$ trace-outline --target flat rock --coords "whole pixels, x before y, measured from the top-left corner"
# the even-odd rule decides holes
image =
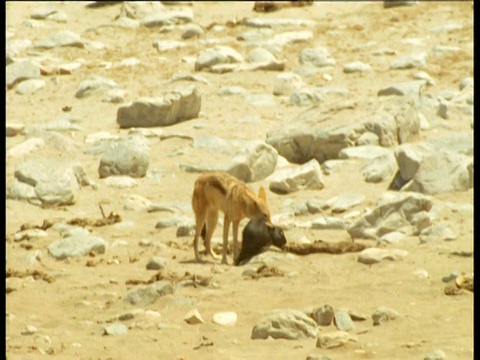
[[[393,249],[388,249],[368,248],[359,253],[357,260],[362,263],[369,265],[373,264],[378,263],[386,259],[389,260],[394,261],[402,259],[409,253],[405,250]]]
[[[165,268],[167,264],[167,260],[161,257],[155,256],[150,259],[147,264],[146,267],[147,270],[160,270]]]
[[[411,55],[399,58],[393,61],[390,66],[391,69],[406,69],[419,68],[423,68],[427,66],[428,55],[425,51],[417,54],[411,54]]]
[[[288,339],[292,340],[297,339],[302,339],[313,338],[317,335],[316,322],[302,312],[297,310],[279,310],[265,316],[259,320],[252,330],[251,339],[266,339],[271,336],[274,339]]]
[[[388,154],[380,155],[372,159],[366,164],[361,169],[363,175],[366,182],[378,183],[383,181],[390,180],[398,169],[397,162],[393,153],[389,152]]]
[[[75,94],[75,97],[79,99],[83,98],[99,93],[103,93],[111,89],[119,88],[119,85],[115,81],[104,78],[100,76],[93,76],[88,79],[81,82],[78,89]]]
[[[7,89],[12,88],[16,84],[29,79],[38,79],[41,75],[40,68],[29,60],[25,60],[23,61],[15,62],[11,64],[6,66],[6,83]]]
[[[35,43],[35,46],[39,48],[50,49],[58,47],[69,47],[84,48],[85,46],[80,36],[80,35],[67,30],[62,30],[52,34],[50,37],[43,41]]]
[[[433,225],[424,229],[420,232],[419,237],[421,243],[427,243],[433,241],[439,241],[441,240],[445,241],[449,241],[457,239],[458,237],[449,226],[441,224],[437,225]]]
[[[344,212],[353,207],[361,203],[365,200],[365,196],[364,194],[352,193],[341,193],[336,199],[332,206],[332,212],[335,213],[339,213]]]
[[[316,21],[301,19],[293,18],[295,19],[283,18],[267,18],[261,17],[259,18],[246,18],[242,20],[242,25],[249,27],[262,28],[274,28],[281,27],[302,26],[316,26]]]
[[[275,79],[273,91],[273,95],[285,95],[290,96],[293,91],[301,88],[305,86],[305,84],[300,76],[294,73],[287,72],[277,75]]]
[[[178,49],[187,46],[185,42],[173,40],[158,40],[153,42],[153,47],[155,48],[160,52],[164,52],[170,50]]]
[[[123,207],[124,210],[133,211],[147,211],[153,202],[144,197],[137,195],[133,194],[129,194],[125,200]]]
[[[34,93],[45,86],[46,84],[44,80],[38,79],[30,79],[20,83],[15,89],[16,93],[23,95],[33,94]]]
[[[334,317],[334,321],[335,325],[339,331],[345,331],[347,332],[352,330],[356,327],[355,326],[348,312],[346,311],[339,311],[335,313]]]
[[[193,10],[185,8],[181,10],[163,11],[158,11],[147,15],[141,19],[140,24],[142,26],[149,27],[159,27],[167,25],[172,25],[185,23],[189,23],[193,21]]]
[[[136,180],[129,176],[121,175],[112,175],[108,177],[102,182],[106,185],[113,188],[124,189],[130,188],[138,186],[138,182]]]
[[[270,184],[269,186],[270,190],[276,193],[281,194],[289,193],[305,189],[312,189],[319,190],[323,189],[324,185],[321,169],[319,163],[314,159],[296,168],[283,170],[274,173],[270,178]]]
[[[355,61],[344,65],[343,70],[343,72],[347,74],[361,72],[359,73],[371,71],[371,66],[360,61]]]
[[[220,313],[215,313],[213,316],[213,322],[216,324],[224,326],[233,326],[236,324],[237,320],[237,314],[234,312],[218,312]]]
[[[326,349],[330,349],[344,346],[345,345],[350,342],[356,343],[358,341],[356,337],[347,333],[343,331],[334,331],[336,332],[323,333],[319,333],[317,339],[316,347]]]
[[[54,241],[49,245],[48,250],[51,255],[58,260],[75,257],[88,255],[90,253],[102,254],[105,253],[107,244],[102,238],[85,234],[76,234],[78,235],[73,235],[66,238]]]
[[[317,47],[315,48],[306,48],[301,51],[299,58],[300,64],[310,64],[316,67],[334,66],[336,63],[335,59],[331,56],[327,48],[321,47]]]
[[[325,216],[321,216],[323,217],[316,218],[312,221],[311,226],[312,229],[319,230],[328,230],[326,229],[335,230],[342,230],[346,229],[347,226],[344,220],[335,217]]]
[[[197,117],[200,111],[201,105],[201,98],[196,86],[189,85],[173,91],[168,92],[157,98],[142,98],[118,108],[117,113],[117,122],[121,128],[136,127],[143,127],[166,126]]]
[[[124,324],[118,323],[114,323],[112,324],[104,325],[103,328],[103,335],[108,335],[113,336],[125,334],[128,332],[128,328]]]
[[[99,164],[98,172],[100,178],[104,178],[117,175],[127,175],[133,178],[140,178],[146,175],[149,165],[149,156],[148,147],[145,146],[143,142],[132,139],[128,139],[124,140],[110,142],[106,147]]]
[[[252,49],[248,54],[247,58],[247,62],[252,63],[261,63],[265,62],[276,61],[276,59],[274,55],[269,51],[263,48],[259,47]]]
[[[316,87],[309,88],[305,87],[300,87],[292,90],[290,97],[290,102],[297,106],[310,106],[321,103],[325,102],[325,101],[320,90]]]
[[[339,153],[339,159],[373,159],[379,156],[384,155],[391,153],[391,150],[381,146],[369,145],[365,145],[363,146],[349,147],[341,150]]]
[[[38,150],[42,149],[46,146],[45,141],[41,138],[29,138],[23,142],[13,147],[7,151],[7,158],[21,158],[26,156],[37,151]]]
[[[157,299],[161,297],[169,294],[173,294],[175,290],[174,286],[168,281],[158,281],[151,285],[151,286],[139,288],[134,289],[127,294],[123,299],[133,305],[141,305],[145,306],[154,303]]]
[[[398,96],[404,96],[409,95],[418,97],[420,93],[425,87],[426,81],[422,80],[414,80],[412,81],[404,82],[391,85],[385,88],[378,91],[377,96],[391,96],[393,95]]]
[[[372,313],[373,325],[375,326],[379,325],[388,321],[394,320],[402,316],[401,314],[394,310],[384,306],[380,306],[382,307],[377,308],[373,314]]]
[[[155,228],[160,229],[164,228],[175,227],[192,223],[193,219],[183,216],[178,215],[176,216],[169,217],[158,221],[155,226]]]
[[[222,46],[218,46],[213,48],[209,48],[201,51],[195,62],[195,71],[199,71],[205,68],[210,68],[215,65],[222,64],[243,63],[244,61],[242,56],[237,52],[230,47]]]
[[[201,37],[204,33],[204,31],[202,27],[198,25],[194,24],[189,24],[185,26],[184,30],[181,35],[182,40],[183,39],[188,39]]]

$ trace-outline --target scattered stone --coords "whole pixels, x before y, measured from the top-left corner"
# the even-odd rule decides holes
[[[237,52],[231,48],[224,46],[217,46],[217,47],[206,49],[200,52],[195,63],[195,71],[199,71],[205,68],[210,68],[215,65],[221,64],[244,63],[243,57]]]
[[[125,199],[124,206],[123,205],[124,210],[137,211],[147,211],[150,207],[152,203],[150,200],[144,197],[138,195],[132,194]]]
[[[343,193],[338,196],[333,204],[332,209],[332,213],[339,213],[344,212],[353,207],[361,203],[365,200],[365,195],[361,194],[349,193]]]
[[[383,306],[378,308],[377,308],[375,312],[372,314],[373,324],[375,326],[380,325],[388,321],[397,319],[397,318],[402,316],[396,311],[392,309]]]
[[[378,91],[377,96],[389,96],[393,95],[400,96],[411,96],[418,97],[425,87],[426,81],[422,80],[416,80],[412,81],[394,84]]]
[[[153,42],[153,47],[157,49],[160,52],[164,52],[170,50],[178,49],[187,46],[187,44],[183,42],[179,41],[171,40],[158,40]]]
[[[263,48],[259,47],[252,49],[249,53],[247,57],[247,62],[252,63],[263,63],[267,62],[276,61],[276,59],[274,55],[269,51]]]
[[[439,240],[449,241],[457,239],[458,236],[455,234],[449,226],[440,224],[441,225],[434,225],[422,230],[419,236],[421,243],[425,243],[433,241],[441,241]]]
[[[113,336],[125,334],[128,332],[128,328],[123,324],[119,323],[113,323],[115,324],[111,324],[105,325],[103,327],[103,334],[101,335],[109,335]]]
[[[265,179],[265,178],[273,173],[277,164],[278,154],[275,148],[261,141],[254,141],[243,148],[242,152],[233,158],[229,167],[226,172],[245,182],[253,182]]]
[[[121,175],[111,175],[108,177],[103,181],[105,185],[106,185],[113,188],[124,189],[130,188],[138,186],[138,182],[136,180],[129,176]]]
[[[293,169],[287,169],[276,172],[270,177],[270,183],[269,187],[271,191],[280,194],[284,194],[306,189],[322,190],[324,186],[320,165],[314,158],[312,160],[300,166]]]
[[[194,325],[204,323],[204,321],[201,315],[197,309],[193,309],[186,314],[184,318],[184,321],[191,325]]]
[[[338,155],[340,159],[373,159],[383,155],[388,155],[391,151],[381,146],[369,145],[363,145],[365,146],[348,147],[341,150]]]
[[[33,94],[34,93],[45,86],[46,84],[44,80],[38,79],[32,79],[21,82],[15,89],[16,93],[23,95]]]
[[[218,312],[220,313],[215,313],[213,316],[213,322],[216,324],[224,326],[233,326],[236,324],[237,318],[237,314],[234,312]]]
[[[405,238],[407,236],[406,235],[402,233],[397,231],[393,231],[393,232],[388,233],[380,237],[380,242],[385,243],[394,244],[399,242]]]
[[[163,11],[158,11],[147,15],[140,20],[140,25],[147,27],[159,27],[167,25],[172,25],[193,22],[193,13],[191,9],[185,8],[181,10]]]
[[[102,254],[105,253],[107,244],[102,238],[86,234],[77,234],[75,235],[69,236],[63,239],[57,240],[51,243],[48,248],[50,255],[51,255],[58,260],[80,256],[84,256],[90,253]]]
[[[17,242],[21,241],[34,239],[39,238],[48,237],[48,233],[46,231],[39,229],[29,229],[15,233],[14,237],[14,241]]]
[[[104,96],[101,101],[110,103],[117,104],[125,102],[125,96],[127,93],[127,91],[123,89],[118,88],[114,88],[114,89],[107,90],[106,94]]]
[[[326,216],[322,216],[313,220],[311,224],[311,228],[315,230],[326,230],[328,229],[333,230],[345,230],[347,226],[344,220],[338,218]]]
[[[437,33],[448,32],[459,30],[463,29],[463,25],[460,23],[446,23],[448,24],[432,27],[430,30],[430,32],[437,34]]]
[[[192,219],[187,217],[181,216],[174,216],[160,220],[156,223],[155,228],[160,229],[164,228],[175,227],[185,225],[190,225],[193,221]],[[151,210],[149,209],[149,211],[153,211]]]
[[[397,59],[392,62],[390,66],[391,69],[406,69],[419,68],[423,68],[427,66],[428,55],[425,51],[420,53],[411,55]]]
[[[103,93],[108,90],[118,88],[119,85],[114,81],[104,78],[100,76],[93,76],[88,79],[81,82],[79,87],[74,97],[81,99],[98,93]]]
[[[275,99],[273,95],[267,94],[253,94],[245,93],[244,96],[246,102],[250,105],[259,107],[263,107],[272,106],[276,105]]]
[[[50,49],[58,47],[69,47],[84,48],[84,44],[80,36],[77,34],[67,30],[62,30],[53,34],[47,39],[43,41],[36,43],[35,46],[39,48]]]
[[[356,327],[355,326],[348,312],[344,311],[339,311],[335,313],[334,318],[334,323],[338,330],[347,332],[354,329]]]
[[[36,333],[38,331],[36,327],[32,325],[27,325],[23,331],[20,333],[23,335],[32,335]]]
[[[188,24],[185,28],[181,36],[181,38],[185,40],[188,39],[201,37],[204,33],[204,31],[202,27],[198,25],[192,24]]]
[[[310,88],[300,87],[302,88],[293,89],[290,96],[290,102],[297,106],[311,106],[316,104],[326,102],[321,94],[321,91],[316,87]]]
[[[142,288],[137,288],[129,292],[123,299],[133,305],[141,305],[145,306],[150,304],[154,302],[159,298],[166,295],[174,293],[175,288],[170,282],[162,280],[154,283],[150,286]]]
[[[316,67],[334,66],[336,63],[335,59],[332,57],[327,49],[323,47],[318,47],[314,48],[306,48],[301,51],[300,55],[299,60],[301,64],[311,64]]]
[[[329,326],[332,322],[334,318],[335,312],[334,314],[334,309],[329,305],[324,305],[312,311],[312,317],[318,325],[323,326]]]
[[[395,261],[402,259],[409,253],[405,250],[393,249],[385,249],[373,248],[369,248],[362,251],[359,255],[357,260],[361,263],[369,265],[381,262],[385,259]]]
[[[460,272],[458,271],[453,271],[452,273],[446,276],[442,277],[442,281],[446,283],[448,283],[452,281],[457,279],[458,276],[460,276]]]
[[[140,178],[146,175],[149,165],[149,155],[148,150],[143,142],[135,140],[138,138],[144,139],[144,137],[135,137],[131,139],[110,142],[106,148],[100,161],[98,170],[100,178],[104,178],[117,175],[127,175],[134,178]]]
[[[167,93],[157,98],[142,98],[126,105],[119,107],[117,113],[117,122],[121,128],[136,127],[142,127],[165,126],[170,125],[197,117],[200,111],[201,105],[201,98],[196,86],[190,85]]]
[[[445,352],[439,349],[437,349],[431,353],[426,355],[424,359],[425,360],[446,360],[447,358]]]
[[[18,61],[6,66],[6,83],[7,89],[12,88],[16,84],[29,79],[38,79],[41,75],[40,68],[29,60],[22,61]]]
[[[466,88],[470,86],[470,84],[473,88],[474,84],[474,78],[472,77],[467,77],[463,79],[462,80],[459,85],[459,87],[460,91],[461,91]]]
[[[313,338],[317,335],[316,322],[302,312],[297,310],[279,310],[265,316],[257,322],[252,331],[251,338],[254,339],[266,339],[271,336],[274,339],[300,339]]]
[[[302,19],[276,18],[272,18],[261,17],[257,18],[246,18],[242,20],[241,24],[248,27],[263,28],[269,28],[303,26],[311,27],[317,25],[316,21]]]
[[[340,347],[345,345],[350,342],[356,343],[359,340],[354,336],[349,334],[343,331],[334,331],[336,332],[323,333],[319,333],[317,339],[316,347],[321,348],[328,349]]]
[[[343,72],[347,74],[359,72],[366,72],[371,71],[371,66],[362,62],[358,61],[356,61],[345,65],[343,69]]]
[[[428,73],[421,71],[414,73],[413,78],[416,80],[423,80],[427,82],[427,84],[431,86],[435,86],[435,82]]]
[[[160,270],[165,268],[167,264],[167,260],[161,257],[154,257],[150,259],[146,266],[146,269],[149,270]]]
[[[304,82],[299,75],[292,73],[284,73],[277,75],[274,85],[273,95],[285,95],[289,96],[293,91],[301,88],[305,86]]]
[[[220,96],[231,95],[237,95],[246,94],[247,92],[248,91],[244,88],[239,86],[222,86],[217,92],[217,94]]]
[[[392,177],[398,169],[397,162],[393,153],[389,152],[388,154],[380,155],[370,160],[361,170],[365,180],[367,182],[377,183],[385,181],[392,178]]]
[[[40,138],[29,138],[23,142],[11,148],[7,153],[7,158],[20,158],[24,157],[29,154],[33,153],[45,147],[46,145],[44,140]]]

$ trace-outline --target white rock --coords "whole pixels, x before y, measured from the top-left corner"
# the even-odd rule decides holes
[[[197,324],[204,323],[204,321],[201,315],[197,309],[194,309],[190,311],[185,315],[184,320],[186,322],[189,324],[193,325]]]
[[[220,312],[213,315],[213,322],[220,325],[227,326],[233,326],[236,324],[237,320],[237,314],[234,312]]]

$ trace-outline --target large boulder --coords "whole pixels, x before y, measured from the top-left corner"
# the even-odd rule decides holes
[[[272,175],[270,178],[270,183],[269,187],[271,191],[280,194],[286,194],[305,189],[321,190],[324,186],[324,183],[319,163],[313,159],[312,160],[302,165],[297,167],[280,170]]]
[[[117,122],[121,128],[141,127],[168,126],[179,122],[197,117],[200,111],[201,105],[201,97],[196,87],[191,85],[164,94],[157,98],[142,98],[118,108],[117,115]]]

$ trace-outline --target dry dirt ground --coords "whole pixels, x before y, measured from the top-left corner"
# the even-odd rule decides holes
[[[15,291],[6,294],[6,358],[11,359],[35,359],[51,357],[65,359],[305,359],[311,354],[324,355],[332,359],[422,359],[437,348],[443,350],[449,359],[473,359],[473,292],[455,296],[445,296],[442,277],[454,271],[473,273],[473,258],[450,255],[452,251],[473,251],[473,211],[458,210],[458,205],[473,204],[473,190],[433,196],[440,209],[436,221],[449,225],[458,236],[455,241],[420,244],[418,237],[408,237],[393,247],[409,251],[404,261],[386,261],[370,266],[358,263],[356,253],[340,255],[318,254],[298,257],[274,265],[293,276],[248,279],[241,276],[246,267],[223,266],[213,259],[199,265],[193,261],[192,238],[176,238],[176,228],[156,230],[155,222],[172,214],[165,212],[135,212],[122,209],[126,196],[136,194],[157,202],[180,202],[188,207],[196,174],[183,172],[178,164],[202,164],[227,163],[227,155],[193,148],[191,140],[175,137],[164,140],[150,139],[150,169],[161,176],[138,179],[138,187],[121,190],[106,186],[98,177],[99,157],[85,154],[85,136],[102,130],[125,137],[129,130],[120,130],[116,122],[117,105],[100,101],[101,95],[77,100],[74,96],[80,82],[92,75],[99,75],[114,80],[128,90],[127,102],[142,96],[155,96],[169,88],[161,83],[179,72],[193,73],[193,65],[180,60],[184,57],[197,55],[202,48],[194,39],[187,48],[160,54],[152,46],[153,41],[163,39],[180,40],[181,28],[161,35],[158,28],[125,29],[95,26],[112,23],[120,11],[120,4],[91,10],[80,2],[59,2],[54,5],[68,14],[67,24],[44,21],[44,27],[21,26],[42,3],[9,2],[7,6],[7,29],[17,38],[43,40],[56,30],[67,29],[80,34],[84,40],[100,41],[106,45],[104,50],[61,48],[44,51],[67,62],[83,57],[85,65],[72,74],[46,77],[47,86],[32,95],[20,95],[11,90],[6,92],[6,120],[27,125],[43,124],[63,117],[62,107],[72,106],[71,115],[81,119],[81,130],[70,134],[81,146],[77,152],[61,153],[47,146],[29,157],[58,157],[80,161],[98,188],[82,187],[75,204],[67,207],[46,209],[13,200],[6,200],[6,235],[14,234],[24,222],[40,225],[44,219],[69,219],[77,217],[102,217],[97,204],[102,203],[106,212],[115,211],[135,226],[109,226],[93,228],[92,232],[110,244],[105,254],[59,261],[49,256],[47,246],[60,236],[50,228],[48,237],[26,242],[6,241],[7,268],[19,271],[38,270],[54,278],[53,282],[27,277],[19,278]],[[473,8],[470,2],[421,2],[415,6],[384,9],[382,2],[317,2],[311,7],[287,9],[267,14],[253,13],[253,2],[194,2],[194,23],[204,26],[244,17],[298,18],[315,20],[314,39],[307,43],[287,45],[283,52],[287,72],[298,66],[298,54],[304,47],[327,46],[338,65],[307,80],[310,85],[326,83],[323,73],[331,74],[333,86],[349,89],[349,98],[357,102],[356,115],[360,115],[382,86],[411,79],[414,70],[392,71],[388,67],[394,57],[378,57],[354,49],[373,40],[380,47],[394,48],[399,56],[413,52],[411,46],[400,41],[406,38],[427,38],[426,52],[436,45],[461,46],[467,50],[458,55],[430,59],[426,71],[436,80],[436,86],[427,90],[434,94],[446,89],[457,89],[461,79],[473,75],[473,52],[468,51],[468,44],[473,42]],[[217,74],[201,73],[212,85],[196,83],[202,94],[202,107],[200,117],[163,129],[164,134],[213,135],[227,139],[264,139],[268,130],[278,124],[291,121],[302,109],[278,98],[275,106],[255,106],[247,104],[242,96],[219,97],[216,92],[221,86],[238,85],[253,93],[272,93],[276,71]],[[329,350],[316,349],[316,340],[254,340],[250,338],[253,326],[262,316],[275,309],[302,309],[324,305],[371,315],[379,305],[391,308],[406,316],[379,326],[373,326],[371,319],[355,323],[356,344]],[[126,335],[102,336],[99,329],[106,321],[136,308],[122,299],[134,286],[125,284],[129,280],[147,280],[156,273],[146,270],[146,264],[153,255],[168,259],[168,271],[212,277],[215,287],[186,287],[141,308],[160,312],[162,326],[144,328],[132,326]],[[320,191],[303,191],[287,195],[268,194],[272,214],[282,212],[284,200],[329,199],[343,192],[353,191],[365,194],[366,200],[357,209],[372,208],[381,194],[387,191],[388,183],[365,183],[360,171],[363,162],[357,161],[324,177],[326,187]],[[312,240],[340,241],[350,239],[346,231],[323,231],[295,228],[285,232],[289,242],[298,241],[304,236]],[[220,33],[205,32],[204,38],[219,37],[246,57],[245,45],[235,40],[237,34],[248,29],[237,26]],[[451,120],[448,125],[421,132],[416,141],[470,128],[469,122]],[[359,59],[373,66],[372,73],[347,75],[342,72],[343,64]],[[212,323],[213,314],[224,311],[235,311],[239,317],[235,326],[225,327]],[[464,24],[463,30],[432,35],[429,29],[452,21]],[[130,56],[139,59],[141,64],[133,68],[104,68],[100,62],[117,63]],[[183,320],[186,313],[195,308],[199,310],[206,323],[191,326]],[[6,161],[6,183],[12,182],[15,167],[21,159]],[[6,139],[6,151],[25,140],[23,135]],[[26,259],[36,251],[41,251],[41,262],[31,266]],[[239,118],[261,115],[260,123],[238,123]],[[35,335],[21,335],[28,324],[38,328]],[[420,269],[427,270],[429,278],[420,278],[412,273]],[[138,244],[147,239],[154,245],[144,248]],[[256,190],[267,181],[250,184]],[[298,218],[305,221],[315,218],[311,215]],[[333,324],[322,332],[336,330]]]

